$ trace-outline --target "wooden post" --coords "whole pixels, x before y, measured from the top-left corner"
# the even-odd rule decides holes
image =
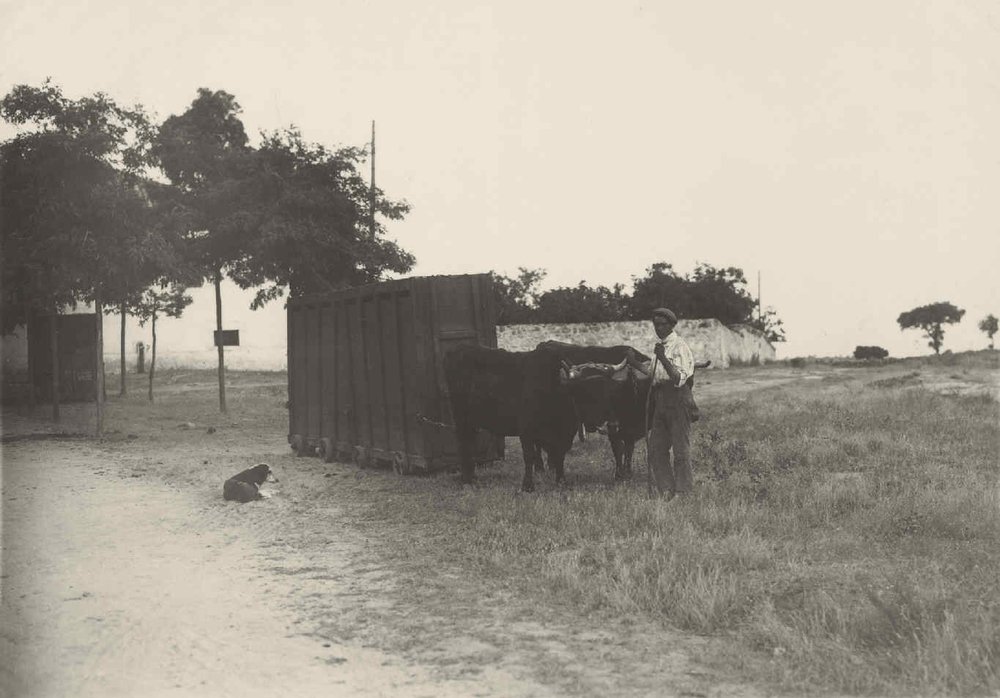
[[[104,377],[103,346],[103,308],[99,292],[95,297],[95,310],[96,316],[95,321],[96,343],[95,388],[95,432],[97,436],[101,436],[103,432],[103,409],[105,384]]]
[[[219,391],[220,410],[223,414],[227,412],[225,389],[224,347],[221,343],[217,346],[218,356],[218,369]],[[221,274],[221,270],[216,270],[215,279],[216,312],[217,320],[217,329],[221,334],[222,328]]]
[[[51,362],[52,368],[51,385],[52,395],[52,415],[53,421],[58,423],[60,420],[59,381],[59,371],[60,373],[58,350],[58,324],[59,316],[57,312],[51,316],[50,329]]]
[[[156,311],[154,306],[152,314],[152,336],[151,357],[149,369],[148,392],[148,398],[151,403],[154,401],[153,390],[153,378],[155,369],[156,349]]]
[[[121,323],[120,334],[120,389],[119,396],[125,396],[127,391],[126,380],[126,355],[125,348],[126,326],[126,301],[122,300],[120,306]]]

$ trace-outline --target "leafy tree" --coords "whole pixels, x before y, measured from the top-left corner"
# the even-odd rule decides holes
[[[158,316],[175,317],[180,317],[187,306],[191,304],[192,298],[185,293],[186,289],[183,285],[176,283],[172,284],[162,283],[158,289],[154,287],[147,289],[133,307],[141,325],[144,326],[148,320],[151,324],[152,341],[151,350],[151,357],[148,375],[148,398],[150,402],[154,401],[153,387],[157,347],[157,337],[156,324]]]
[[[990,341],[989,349],[994,349],[994,336],[998,331],[998,318],[992,314],[988,314],[985,318],[982,319],[978,325],[978,328],[987,335]]]
[[[685,310],[690,304],[688,298],[688,286],[685,279],[674,270],[672,265],[666,262],[657,262],[647,268],[645,277],[633,277],[633,291],[628,306],[628,314],[631,319],[642,320],[649,319],[651,311],[657,307],[670,307],[680,317],[687,317]]]
[[[621,320],[626,317],[626,297],[623,293],[624,285],[616,284],[610,289],[604,286],[589,287],[582,280],[578,286],[553,289],[540,294],[537,301],[536,322],[545,323],[602,322]]]
[[[935,354],[939,354],[944,335],[943,325],[956,323],[960,321],[966,311],[958,308],[949,302],[939,302],[915,308],[902,313],[898,316],[897,321],[902,330],[913,328],[923,330],[929,341],[928,346],[934,349]]]
[[[724,324],[752,324],[755,301],[746,290],[746,280],[742,270],[735,267],[719,268],[703,263],[698,264],[693,273],[683,276],[679,275],[668,262],[657,262],[646,270],[646,276],[634,279],[634,289],[629,306],[629,316],[633,319],[647,319],[653,308],[663,306],[671,308],[680,318],[715,318]],[[777,336],[780,323],[771,311],[771,324]],[[783,330],[780,334],[783,340]]]
[[[540,295],[538,286],[548,273],[543,269],[530,269],[519,266],[517,277],[510,277],[492,272],[494,284],[494,296],[496,308],[496,321],[499,325],[535,323],[535,314]]]
[[[133,185],[143,207],[134,215],[134,224],[119,238],[118,258],[124,262],[106,282],[105,291],[108,302],[106,314],[118,313],[120,320],[120,383],[119,396],[127,393],[125,332],[127,315],[139,305],[146,289],[166,279],[185,275],[185,261],[182,255],[182,240],[177,231],[165,223],[165,215],[173,198],[168,187],[149,180],[140,180]],[[201,279],[194,279],[190,285],[198,285]]]
[[[58,87],[47,81],[40,87],[17,85],[0,102],[0,116],[20,128],[18,134],[1,145],[2,153],[3,283],[4,329],[25,322],[32,313],[57,311],[68,304],[91,300],[100,319],[105,299],[114,297],[117,278],[144,253],[129,242],[145,225],[146,206],[136,187],[149,155],[150,123],[141,107],[124,108],[102,93],[76,100],[67,99]],[[103,323],[97,322],[97,432],[102,431],[103,363]]]
[[[265,135],[263,142],[254,155],[252,172],[244,184],[253,192],[253,234],[248,236],[243,254],[230,265],[230,276],[243,288],[262,286],[250,306],[255,309],[288,291],[292,297],[382,280],[387,272],[404,273],[412,269],[414,257],[386,238],[383,221],[376,219],[373,230],[370,206],[371,190],[359,171],[359,165],[367,155],[364,149],[348,147],[331,151],[322,145],[305,142],[298,130],[290,129]],[[375,208],[384,220],[399,220],[410,210],[407,203],[388,200],[382,191],[375,188]]]
[[[747,282],[742,269],[734,267],[717,268],[705,263],[699,263],[692,274],[687,276],[689,287],[688,293],[690,308],[685,310],[685,317],[699,318],[714,317],[724,324],[750,324],[757,304],[746,289]]]
[[[246,186],[253,174],[253,156],[243,124],[239,117],[241,109],[234,96],[226,92],[199,88],[196,98],[184,113],[168,117],[161,126],[154,142],[152,151],[164,173],[180,192],[172,213],[173,224],[183,232],[189,263],[216,286],[216,329],[222,330],[221,283],[224,275],[246,252],[257,206],[251,186]],[[226,412],[224,348],[217,347],[220,411]]]

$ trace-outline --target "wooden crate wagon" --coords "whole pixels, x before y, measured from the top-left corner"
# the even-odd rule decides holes
[[[440,470],[458,465],[458,453],[442,365],[443,356],[455,346],[466,342],[496,348],[496,333],[492,278],[487,274],[406,278],[293,299],[288,302],[288,348],[289,444],[300,455],[317,453],[327,461],[354,462],[361,466],[390,465],[399,473]],[[483,432],[477,442],[476,460],[483,463],[503,457],[503,440]]]

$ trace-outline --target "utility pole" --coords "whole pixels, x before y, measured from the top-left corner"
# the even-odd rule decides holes
[[[758,310],[758,323],[763,331],[762,315],[761,294],[761,273],[758,269],[758,296],[757,300]]]
[[[371,171],[370,194],[370,236],[373,241],[375,238],[375,173],[375,122],[373,119],[372,124],[371,149]]]

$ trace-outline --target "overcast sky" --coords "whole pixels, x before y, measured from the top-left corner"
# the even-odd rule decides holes
[[[0,2],[0,90],[50,77],[72,98],[102,90],[122,102],[143,104],[160,119],[185,110],[201,86],[235,94],[249,133],[296,124],[307,139],[329,145],[363,145],[377,125],[377,183],[392,197],[408,200],[413,212],[389,233],[418,258],[414,274],[516,272],[519,266],[547,269],[546,286],[625,283],[659,260],[686,274],[699,262],[743,268],[754,292],[759,271],[763,301],[784,320],[789,342],[778,347],[780,357],[849,354],[857,344],[881,344],[897,357],[929,352],[919,332],[898,330],[899,312],[946,299],[968,311],[963,322],[946,330],[945,349],[983,348],[988,340],[975,326],[988,313],[1000,315],[1000,6],[990,0],[940,0],[699,2],[343,1],[338,2],[229,0]]]

